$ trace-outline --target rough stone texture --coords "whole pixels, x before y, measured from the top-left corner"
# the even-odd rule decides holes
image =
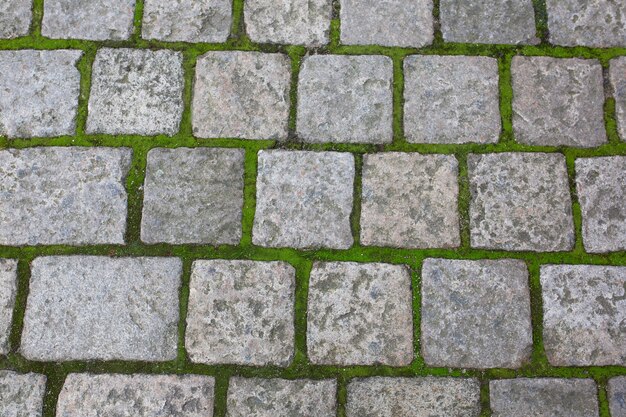
[[[361,244],[369,246],[387,246],[407,248],[446,248],[460,246],[460,236],[458,212],[458,162],[453,155],[422,155],[415,153],[402,153],[390,152],[364,155],[360,231]]]
[[[501,128],[499,108],[498,64],[496,59],[487,57],[453,56],[436,56],[416,55],[405,58],[404,67],[405,80],[404,97],[404,127],[407,140],[413,143],[432,143],[455,144],[472,142],[481,143],[494,143],[498,141]]]
[[[124,40],[130,38],[133,31],[133,23],[135,4],[135,0],[44,0],[44,14],[42,24],[42,35],[51,38],[69,39],[74,38],[92,40]]]
[[[178,292],[181,284],[182,262],[176,258],[113,258],[94,256],[52,256],[36,258],[31,265],[32,273],[22,336],[21,353],[26,359],[48,361],[79,360],[124,360],[163,361],[176,359],[177,353],[178,315]]]
[[[143,212],[141,224],[141,241],[148,243],[164,242],[174,244],[196,243],[211,244],[238,244],[242,235],[242,223],[244,156],[244,149],[196,148],[179,148],[173,149],[157,148],[148,153],[144,193]]]
[[[97,417],[120,416],[149,417],[163,416],[174,417],[213,417],[215,378],[201,375],[166,375],[70,374],[67,378],[59,396],[56,417],[92,416]]]
[[[0,4],[0,38],[5,39],[10,39],[26,35],[28,34],[31,22],[32,14],[32,0],[3,0]]]
[[[532,348],[532,336],[528,271],[524,262],[520,260],[482,260],[478,261],[462,260],[426,259],[423,264],[422,279],[421,340],[422,354],[426,363],[431,366],[466,368],[518,368],[530,359]]]
[[[0,355],[6,355],[9,351],[9,339],[12,321],[14,307],[17,290],[17,261],[10,259],[0,259]]]
[[[0,370],[0,415],[4,417],[41,417],[43,410],[43,404],[46,382],[46,376],[34,373],[24,374],[19,374],[15,372]]]
[[[91,90],[88,107],[87,133],[155,135],[160,134],[172,135],[178,132],[183,110],[183,90],[184,86],[182,62],[182,53],[168,50],[151,50],[102,48],[98,50],[93,67]]]
[[[515,379],[495,380],[490,381],[490,405],[493,417],[518,417],[539,416],[562,417],[594,417],[599,415],[596,383],[590,379],[519,378]]]
[[[474,0],[470,1],[448,0],[441,0],[440,9],[441,28],[444,40],[448,42],[493,44],[537,44],[540,40],[536,37],[535,18],[532,0]]]
[[[82,55],[82,51],[72,50],[38,51],[32,50],[21,50],[19,51],[0,51],[0,123],[0,135],[11,137],[47,137],[74,134],[80,84],[80,76],[76,64]]]
[[[225,42],[229,36],[232,19],[232,0],[146,0],[144,4],[142,28],[142,37],[146,39],[154,39],[166,41],[205,42]]]
[[[438,416],[455,417],[478,417],[481,411],[480,398],[480,385],[478,380],[462,378],[437,378],[433,377],[417,378],[397,378],[376,377],[372,378],[358,378],[351,381],[348,385],[348,394],[346,410],[347,417],[361,417],[366,416],[389,417],[401,416],[422,417]]]
[[[290,100],[289,95],[291,71],[289,58],[283,54],[269,54],[257,52],[215,51],[201,56],[197,61],[192,108],[193,135],[200,137],[229,137],[249,139],[276,139],[283,140],[287,138]]]
[[[527,57],[515,56],[512,61],[513,115],[513,124],[516,141],[529,145],[554,146],[595,147],[607,142],[604,120],[604,94],[602,68],[598,60],[565,59],[546,57]]]
[[[227,401],[227,416],[235,417],[334,417],[336,413],[336,380],[297,380],[246,378],[235,377],[230,379]]]
[[[548,16],[549,39],[552,44],[570,46],[609,47],[626,47],[626,3],[622,0],[546,0]]]
[[[431,0],[416,0],[408,2],[404,0],[388,0],[384,1],[376,0],[340,0],[340,13],[341,26],[340,35],[342,44],[351,45],[364,45],[371,44],[387,46],[414,47],[421,47],[431,43],[434,38],[433,5]]]
[[[615,100],[615,106],[618,128],[618,132],[622,140],[626,141],[626,57],[622,57],[611,60],[610,63],[609,76],[613,91],[613,96]]]
[[[295,269],[289,264],[282,262],[230,261],[222,260],[200,260],[193,263],[190,288],[189,305],[187,318],[186,347],[191,361],[209,364],[237,364],[262,366],[269,365],[288,366],[293,358],[294,350],[294,311]]]
[[[376,263],[363,264],[350,262],[326,262],[314,264],[310,276],[307,325],[307,337],[308,357],[313,364],[344,365],[374,365],[381,364],[393,366],[409,365],[413,358],[413,336],[411,279],[409,271],[405,266]]]
[[[34,147],[26,149],[11,149],[0,152],[0,244],[14,246],[63,244],[76,245],[99,244],[123,244],[126,227],[127,199],[125,187],[125,177],[129,169],[132,150],[127,148]]]
[[[544,346],[549,362],[555,366],[583,366],[626,365],[626,330],[623,325],[626,321],[626,267],[620,267],[589,265],[546,265],[541,267],[540,273],[543,303],[543,338]]]
[[[350,221],[353,199],[353,187],[355,171],[354,158],[351,153],[295,151],[272,150],[258,152],[257,197],[252,239],[255,245],[270,247],[288,247],[300,249],[308,249],[324,247],[336,249],[348,249],[353,243]]]
[[[626,377],[622,376],[610,379],[608,383],[608,396],[610,407],[611,417],[626,417]]]
[[[297,124],[297,132],[300,138],[307,142],[387,143],[392,141],[392,77],[393,67],[391,58],[383,56],[312,55],[304,58],[298,81]]]
[[[529,251],[544,252],[565,251],[573,249],[575,239],[569,186],[565,158],[562,154],[532,153],[500,153],[496,154],[469,154],[468,159],[468,167],[472,199],[470,205],[471,247],[514,251]]]
[[[285,44],[298,44],[315,47],[329,43],[329,39],[332,10],[332,0],[287,0],[278,2],[274,0],[245,0],[244,5],[244,16],[246,31],[252,41],[262,43]]]

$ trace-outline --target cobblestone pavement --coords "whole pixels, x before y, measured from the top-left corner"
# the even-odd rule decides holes
[[[613,0],[0,0],[0,417],[244,417],[461,417],[465,416],[626,417],[626,1]]]

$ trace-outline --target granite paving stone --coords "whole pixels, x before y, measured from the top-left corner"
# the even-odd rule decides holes
[[[626,417],[626,377],[621,376],[612,378],[608,382],[607,388],[611,417]]]
[[[609,78],[612,88],[612,92],[615,103],[615,109],[617,121],[618,133],[622,140],[626,141],[626,57],[619,57],[610,61]]]
[[[0,5],[0,39],[11,39],[27,35],[30,29],[32,14],[32,0],[4,0]]]
[[[17,291],[17,260],[9,259],[0,259],[0,355],[7,355],[9,352],[9,340],[12,323],[13,313]]]
[[[4,417],[41,417],[43,414],[44,397],[47,379],[44,375],[33,373],[22,374],[12,371],[0,370],[0,414]]]

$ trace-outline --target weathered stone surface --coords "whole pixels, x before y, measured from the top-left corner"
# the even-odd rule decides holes
[[[44,14],[42,24],[42,35],[51,38],[71,39],[72,38],[92,40],[124,40],[129,38],[133,31],[133,24],[135,0],[45,0],[44,5]]]
[[[69,374],[59,396],[56,417],[92,416],[96,417],[117,416],[150,417],[157,416],[180,417],[209,417],[213,416],[214,400],[214,378],[209,376],[191,375],[166,375],[76,374]]]
[[[540,273],[543,303],[543,340],[546,354],[550,363],[555,366],[583,366],[626,365],[626,330],[624,326],[626,319],[626,267],[621,267],[590,265],[543,265]]]
[[[132,150],[125,148],[36,147],[25,149],[12,149],[0,151],[0,224],[0,244],[14,246],[63,244],[78,245],[116,243],[124,243],[127,211],[127,197],[124,185],[126,175],[129,169]]]
[[[622,376],[610,379],[608,383],[608,396],[610,407],[611,417],[626,417],[626,377]]]
[[[613,47],[626,46],[626,2],[619,0],[546,0],[546,4],[548,15],[549,41],[554,44],[568,46]]]
[[[622,57],[611,60],[610,63],[609,76],[613,91],[613,96],[615,100],[615,106],[618,128],[618,132],[622,140],[626,141],[626,57]]]
[[[385,1],[369,0],[364,1],[356,0],[340,0],[341,43],[348,45],[364,45],[371,44],[387,46],[414,47],[420,47],[432,43],[434,36],[433,7],[432,0],[417,0],[408,2],[403,0],[389,0]]]
[[[259,152],[258,159],[257,193],[256,210],[252,238],[255,245],[271,247],[288,247],[302,249],[307,249],[324,247],[338,249],[348,249],[353,243],[350,221],[353,199],[353,187],[355,171],[353,154],[348,153],[271,150]]]
[[[293,358],[294,350],[294,309],[295,269],[289,264],[281,262],[229,261],[225,260],[200,260],[194,262],[192,268],[186,336],[186,347],[191,361],[210,364],[237,364],[262,366],[269,365],[288,366]]]
[[[41,417],[43,410],[43,404],[46,382],[46,376],[34,373],[24,374],[20,374],[10,371],[0,370],[0,414],[4,417]]]
[[[490,380],[490,405],[493,417],[518,417],[539,416],[562,417],[597,417],[599,414],[595,381],[588,379],[517,378],[516,379]]]
[[[426,363],[431,366],[467,368],[518,368],[530,359],[532,348],[532,334],[530,310],[530,297],[528,283],[528,271],[524,262],[520,260],[482,260],[478,261],[462,260],[426,259],[423,264],[422,280],[421,340],[422,354]]]
[[[9,339],[17,289],[17,261],[10,259],[0,259],[0,355],[6,355],[9,351]]]
[[[229,137],[249,139],[276,139],[283,140],[287,138],[290,100],[289,93],[291,72],[289,58],[283,54],[269,54],[257,52],[221,51],[212,51],[200,57],[197,62],[192,107],[192,119],[194,135],[200,137]]]
[[[205,42],[225,42],[229,36],[232,19],[232,0],[146,0],[144,4],[142,28],[142,37],[146,39],[154,39],[166,41]]]
[[[598,60],[565,59],[546,57],[529,57],[515,56],[512,61],[513,113],[513,124],[516,141],[529,145],[554,146],[595,147],[607,142],[603,113],[604,97],[602,68]]]
[[[244,5],[244,16],[246,31],[252,41],[262,43],[285,44],[300,44],[312,47],[320,46],[329,43],[330,26],[332,11],[332,0],[293,0],[277,2],[273,0],[245,0]]]
[[[160,134],[172,135],[178,132],[184,106],[182,97],[184,85],[182,63],[182,53],[168,50],[113,49],[103,48],[98,50],[93,67],[91,90],[88,108],[87,133],[155,135]]]
[[[300,138],[307,142],[387,143],[392,141],[392,61],[389,57],[381,56],[313,55],[304,58],[299,77],[297,111],[297,132]]]
[[[460,236],[458,212],[458,163],[455,157],[450,155],[422,155],[415,153],[404,153],[391,152],[364,155],[360,231],[361,237],[361,244],[369,246],[387,246],[409,248],[425,248],[458,247],[460,243]]]
[[[229,417],[334,417],[336,413],[336,380],[297,380],[246,378],[235,377],[230,379],[227,401],[227,412]]]
[[[480,385],[478,380],[463,378],[437,378],[433,377],[417,378],[395,378],[375,377],[373,378],[358,378],[351,381],[348,385],[348,396],[346,410],[347,417],[375,416],[380,417],[409,416],[422,417],[435,416],[458,417],[478,417],[481,411],[480,400]]]
[[[38,51],[32,50],[20,50],[18,51],[0,51],[0,58],[0,128],[0,135],[28,138],[38,136],[47,137],[74,134],[80,83],[80,75],[76,65],[82,54],[82,51],[72,50]]]
[[[362,264],[350,262],[323,262],[314,264],[310,276],[307,325],[307,337],[308,357],[313,364],[344,365],[368,365],[381,364],[393,366],[409,365],[413,358],[413,336],[411,279],[409,271],[405,266],[376,263]]]
[[[176,258],[112,258],[97,256],[53,256],[36,258],[31,265],[32,273],[22,336],[21,353],[30,360],[51,361],[78,360],[126,360],[163,361],[175,359],[177,354],[178,292],[181,284],[182,262]]]
[[[0,38],[7,39],[15,38],[21,36],[27,35],[30,27],[32,15],[32,0],[5,0],[0,3]]]
[[[164,242],[174,244],[196,243],[213,244],[238,244],[242,235],[243,180],[244,170],[244,149],[203,148],[153,149],[148,153],[141,227],[141,240],[147,243]]]
[[[467,158],[472,199],[470,205],[470,226],[472,247],[513,251],[528,251],[547,252],[572,250],[575,238],[570,193],[565,158],[562,154],[532,153],[499,153],[495,154],[470,154]]]
[[[413,143],[434,143],[455,144],[472,142],[481,143],[494,143],[498,141],[501,128],[499,109],[498,65],[496,59],[488,57],[415,55],[406,58],[404,65],[405,82],[404,95],[404,127],[407,140]]]

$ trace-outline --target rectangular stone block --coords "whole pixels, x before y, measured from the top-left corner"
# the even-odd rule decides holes
[[[32,14],[32,0],[5,0],[0,3],[0,38],[5,39],[10,39],[27,35],[30,29]]]
[[[17,291],[17,260],[7,259],[0,259],[0,355],[5,355],[9,353],[9,340],[12,323],[13,313]]]
[[[46,383],[46,378],[44,375],[32,373],[22,374],[10,371],[0,370],[0,415],[4,417],[41,417],[43,414],[43,405]]]
[[[626,417],[626,377],[622,376],[618,377],[612,378],[608,381],[608,386],[607,388],[611,417]]]
[[[615,109],[619,134],[622,140],[626,142],[626,57],[619,57],[610,61],[609,78],[612,88],[612,92],[615,103]]]

